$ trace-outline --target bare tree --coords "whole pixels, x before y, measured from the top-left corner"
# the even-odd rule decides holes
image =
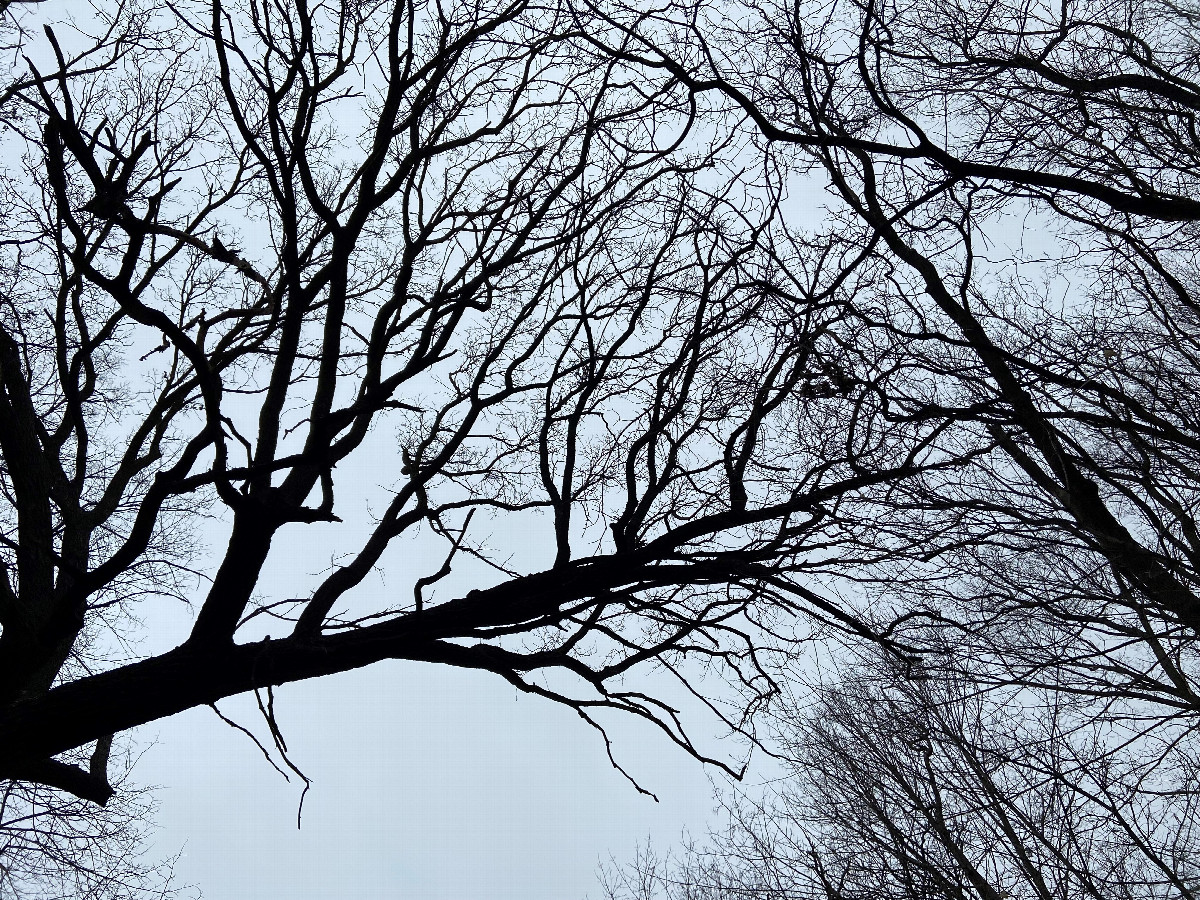
[[[154,806],[146,790],[137,786],[130,776],[132,757],[126,742],[105,737],[92,746],[71,751],[57,762],[65,772],[71,766],[114,785],[119,798],[98,808],[94,792],[84,791],[90,800],[36,781],[5,780],[0,799],[0,895],[41,900],[70,897],[106,900],[177,896],[171,860],[147,854]],[[134,49],[153,44],[156,36],[145,28],[146,18],[137,9],[116,5],[95,12],[92,35],[82,35],[58,73],[62,82],[91,78],[117,67]],[[36,42],[41,10],[36,2],[17,1],[0,4],[0,44],[13,72],[0,86],[0,118],[6,131],[29,126],[29,109],[19,101],[22,92],[32,88],[36,80],[23,64],[24,53]],[[20,285],[28,275],[21,268],[27,246],[17,228],[6,235],[4,256],[9,285]],[[12,167],[6,169],[3,205],[7,225],[21,221],[19,192],[6,190],[20,182]],[[4,294],[4,329],[16,321],[8,318],[20,289]],[[2,590],[10,590],[11,552],[5,552]],[[20,534],[6,529],[4,539],[9,549]],[[77,641],[80,654],[92,642],[90,634]],[[11,487],[4,464],[0,464],[6,491]]]
[[[109,775],[117,795],[103,807],[42,784],[12,780],[5,783],[0,801],[0,889],[4,896],[26,900],[57,900],[74,897],[89,900],[134,900],[194,895],[194,891],[177,884],[173,871],[174,859],[153,851],[150,839],[155,809],[149,790],[137,787],[129,777],[131,759],[124,759]]]
[[[592,39],[719,120],[736,122],[758,136],[761,151],[796,184],[826,187],[825,217],[860,238],[874,290],[848,300],[854,318],[907,376],[863,379],[894,421],[945,421],[936,446],[964,463],[902,481],[886,500],[885,526],[912,541],[894,540],[882,565],[864,564],[856,574],[876,600],[866,617],[911,656],[869,693],[855,680],[819,689],[832,730],[816,720],[800,728],[810,770],[817,747],[830,762],[779,814],[795,818],[828,795],[840,798],[804,836],[812,844],[752,859],[746,842],[767,840],[770,816],[746,823],[708,879],[688,876],[679,889],[734,895],[749,884],[727,878],[796,875],[781,886],[753,882],[760,896],[873,894],[872,879],[902,896],[984,896],[1191,896],[1195,772],[1197,592],[1196,288],[1198,25],[1194,9],[1157,2],[1010,4],[867,2],[639,7],[592,4]],[[936,719],[962,764],[925,764],[919,729],[896,734],[913,709]],[[1028,720],[1036,725],[1021,766],[1008,729]],[[981,731],[961,719],[965,697],[991,711]],[[879,790],[901,799],[899,807],[875,802]],[[919,698],[903,686],[909,677],[924,685]],[[953,825],[936,807],[957,805]],[[1024,827],[1005,832],[1000,813]]]
[[[718,114],[738,113],[793,172],[823,171],[834,199],[828,212],[859,224],[882,264],[878,306],[857,309],[874,326],[909,339],[911,364],[928,367],[927,384],[942,386],[936,399],[888,390],[898,409],[910,415],[947,415],[975,430],[960,432],[979,447],[990,435],[997,453],[980,458],[989,468],[956,510],[986,503],[985,513],[1031,523],[1043,546],[1065,539],[1112,569],[1113,577],[1144,606],[1195,630],[1193,484],[1194,300],[1189,246],[1200,208],[1194,197],[1197,27],[1192,13],[1168,3],[989,5],[916,3],[897,7],[868,3],[752,6],[745,17],[718,18],[703,4],[679,14],[594,12],[614,36],[609,50],[662,74],[661,82],[694,99],[708,98]],[[1039,243],[1035,250],[1016,248],[1003,223],[1037,217],[1018,238]],[[1028,488],[1008,503],[979,494],[1010,485],[1014,475]]]
[[[743,132],[709,128],[688,98],[654,85],[589,40],[588,27],[568,6],[527,2],[215,2],[121,8],[138,29],[119,43],[60,25],[35,36],[6,107],[8,220],[0,343],[0,530],[0,776],[105,804],[112,793],[100,750],[119,732],[176,712],[256,690],[276,738],[271,687],[395,658],[483,669],[574,709],[591,725],[602,708],[642,715],[699,758],[676,707],[626,678],[650,668],[679,680],[735,731],[753,737],[750,714],[777,691],[768,653],[790,641],[797,614],[852,633],[867,625],[816,578],[891,553],[870,513],[899,481],[963,461],[936,448],[944,421],[889,419],[879,393],[860,389],[892,364],[889,345],[872,346],[846,306],[868,275],[851,235],[809,246],[779,224],[780,173],[751,166]],[[297,596],[272,596],[261,576],[274,548],[300,527],[339,533],[341,466],[369,457],[383,482],[369,536]],[[167,653],[138,655],[138,617],[167,603],[190,603],[195,617],[188,638]],[[433,537],[444,551],[402,589],[363,585],[397,546],[423,552]],[[547,525],[547,543],[517,569],[488,535],[535,514]],[[212,563],[197,549],[197,529],[209,519],[227,523],[229,545]],[[117,48],[97,67],[80,63],[78,46]],[[720,674],[715,693],[705,690],[704,671]]]

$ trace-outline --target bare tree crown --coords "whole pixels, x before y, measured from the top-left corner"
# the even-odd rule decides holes
[[[1130,729],[1148,716],[1190,747],[1200,533],[1197,529],[1196,128],[1200,97],[1195,13],[1168,2],[1014,4],[846,2],[640,5],[592,2],[189,2],[111,6],[94,28],[34,27],[37,8],[0,7],[20,63],[0,102],[7,158],[0,324],[0,776],[105,802],[111,793],[101,751],[116,733],[224,697],[397,658],[483,669],[573,708],[591,725],[604,707],[644,716],[700,759],[678,710],[633,675],[665,671],[749,740],[802,638],[833,635],[878,646],[902,677],[1072,702],[1073,721]],[[271,596],[264,568],[299,528],[343,533],[349,467],[368,465],[380,486],[368,534],[297,597]],[[191,633],[175,650],[141,657],[111,649],[144,609],[177,599],[193,604]],[[546,541],[514,565],[494,535],[536,519]],[[378,592],[367,579],[398,553],[423,554],[410,582]],[[204,517],[225,523],[229,543],[210,561],[191,537]]]

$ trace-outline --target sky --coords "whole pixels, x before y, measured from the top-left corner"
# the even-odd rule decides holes
[[[277,712],[291,756],[313,782],[296,829],[298,785],[285,783],[250,740],[224,724],[208,709],[193,710],[140,729],[136,738],[148,748],[134,771],[139,783],[160,784],[157,853],[183,852],[175,868],[178,881],[198,886],[207,900],[233,900],[260,895],[306,900],[366,897],[471,900],[598,898],[597,864],[610,856],[626,861],[649,836],[659,848],[677,844],[684,830],[703,835],[714,807],[706,768],[650,729],[630,722],[613,729],[614,751],[622,765],[659,797],[659,803],[641,794],[607,762],[602,738],[567,709],[521,694],[490,674],[409,662],[388,662],[347,674],[286,686],[276,692]],[[252,727],[258,714],[248,697],[223,701],[221,711]]]

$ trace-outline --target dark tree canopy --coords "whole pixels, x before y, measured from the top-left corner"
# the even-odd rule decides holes
[[[0,730],[0,776],[104,803],[112,793],[103,762],[114,734],[240,693],[398,658],[482,669],[594,718],[603,707],[647,717],[699,758],[678,711],[638,673],[667,672],[748,739],[809,637],[862,671],[826,697],[830,746],[861,728],[878,744],[895,717],[939,714],[972,690],[999,708],[1053,709],[1038,727],[1167,742],[1172,771],[1191,771],[1200,552],[1196,234],[1199,208],[1200,21],[1188,7],[1136,0],[1029,4],[815,0],[811,3],[340,2],[188,2],[99,7],[100,22],[71,28],[37,4],[1,8],[18,65],[0,100],[6,156],[0,334]],[[376,473],[369,534],[297,596],[275,596],[263,573],[301,528],[336,537],[361,510],[346,495],[354,466]],[[183,600],[194,612],[188,638],[167,653],[139,656],[124,643],[148,611]],[[422,573],[381,590],[368,576],[394,568],[398,553],[422,560]],[[533,522],[544,537],[514,564],[502,538]],[[208,558],[197,547],[201,522],[222,523],[228,546]],[[871,720],[864,673],[885,671],[870,688],[899,711]],[[1151,791],[1131,762],[1121,785]],[[906,679],[932,687],[889,694]]]

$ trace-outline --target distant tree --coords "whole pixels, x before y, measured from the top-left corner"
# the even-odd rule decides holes
[[[887,659],[859,663],[849,679],[822,687],[814,703],[789,705],[779,717],[786,774],[765,798],[740,797],[727,804],[728,823],[707,842],[664,857],[645,850],[633,863],[606,871],[606,895],[613,900],[752,898],[766,900],[848,900],[852,898],[1026,900],[1084,896],[1096,898],[1193,898],[1200,889],[1195,862],[1200,834],[1194,778],[1195,741],[1180,728],[1158,727],[1112,740],[1111,723],[1081,715],[1062,698],[1018,688],[982,696],[969,681],[913,679]]]
[[[63,900],[70,897],[85,900],[135,900],[195,895],[194,890],[177,884],[173,872],[174,859],[153,852],[150,839],[155,808],[148,790],[135,786],[128,778],[128,767],[121,763],[109,777],[117,791],[114,798],[103,806],[45,785],[15,780],[5,782],[0,802],[0,895],[17,900]]]

